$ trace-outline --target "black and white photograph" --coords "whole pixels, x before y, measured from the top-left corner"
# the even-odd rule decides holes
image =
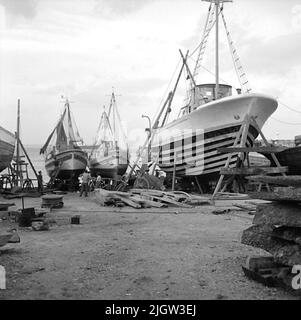
[[[212,300],[301,300],[301,0],[0,0],[0,300],[96,300],[104,303],[98,313],[106,319],[157,318],[180,317],[200,319],[198,302]]]

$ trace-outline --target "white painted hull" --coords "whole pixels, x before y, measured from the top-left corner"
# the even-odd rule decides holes
[[[87,166],[87,154],[83,151],[79,149],[72,149],[56,154],[54,158],[50,153],[46,159],[45,166],[49,177],[55,177],[59,179],[68,179],[72,177],[76,177],[80,174],[83,173]]]
[[[127,151],[121,149],[117,155],[116,150],[110,150],[109,154],[106,157],[102,152],[96,153],[96,157],[91,157],[88,165],[92,175],[95,176],[98,174],[105,178],[115,178],[118,176],[122,176],[126,171],[128,166]]]
[[[161,169],[168,173],[172,173],[174,169],[174,160],[176,154],[176,172],[178,176],[198,176],[219,173],[221,167],[224,167],[228,155],[218,153],[216,148],[232,146],[236,137],[238,131],[246,115],[254,117],[259,127],[262,128],[265,122],[276,109],[278,104],[276,100],[268,96],[257,94],[249,94],[225,98],[211,102],[176,120],[163,127],[156,130],[154,140],[152,144],[152,159],[157,161]],[[253,127],[250,127],[248,134],[248,144],[252,145],[259,132]],[[230,166],[234,166],[238,155],[235,153],[231,159]]]
[[[15,137],[12,133],[1,127],[0,128],[0,172],[7,168],[12,160],[14,152],[15,144]]]

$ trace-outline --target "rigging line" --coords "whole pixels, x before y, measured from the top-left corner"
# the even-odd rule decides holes
[[[188,57],[189,58],[191,58],[202,45],[202,40],[200,44],[199,42],[199,44],[192,52]],[[209,31],[207,32],[210,33],[212,29],[215,25],[216,21],[214,21]],[[219,15],[221,14],[221,10],[220,8]]]
[[[294,108],[290,107],[279,100],[278,101],[279,103],[288,109],[294,112],[299,113],[301,114],[301,111],[298,110]]]
[[[278,118],[270,117],[272,119],[278,122],[289,125],[301,125],[301,123],[292,123],[277,119]]]
[[[156,111],[152,120],[153,123],[155,119],[155,118],[161,107],[161,105],[167,93],[173,79],[179,66],[182,59],[183,58],[180,58],[174,71],[171,78],[163,95],[160,102],[158,107]]]
[[[208,72],[212,75],[215,75],[215,73],[211,71],[211,70],[207,68],[202,65],[199,65],[200,67],[204,69],[204,70]],[[236,89],[238,88],[234,86],[224,79],[220,77],[220,81],[221,79],[225,84],[230,85],[235,89]],[[191,60],[195,61],[194,59]]]

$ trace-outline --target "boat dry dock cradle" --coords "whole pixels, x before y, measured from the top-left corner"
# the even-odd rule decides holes
[[[75,122],[72,118],[68,99],[66,99],[64,110],[62,115],[58,123],[48,138],[44,146],[41,148],[40,153],[45,155],[45,167],[50,178],[54,180],[59,179],[63,180],[68,179],[72,179],[77,180],[77,177],[86,170],[87,162],[87,154],[83,151],[79,145],[82,141],[77,130]]]
[[[184,56],[181,51],[183,64],[173,91],[169,95],[153,127],[152,148],[152,160],[156,162],[162,170],[171,175],[175,169],[177,176],[198,178],[201,183],[217,178],[221,168],[225,166],[228,156],[217,152],[218,148],[232,146],[236,136],[245,118],[255,118],[260,130],[266,121],[276,109],[278,104],[274,98],[264,94],[251,93],[246,75],[241,64],[226,24],[223,5],[228,0],[204,0],[210,3],[208,14],[202,39],[198,49],[197,59],[193,72],[189,69],[188,60],[192,55]],[[238,91],[238,95],[232,96],[232,86],[220,83],[219,74],[219,24],[220,15],[226,30],[228,41],[236,71],[241,87],[242,93]],[[216,70],[215,74],[216,78],[215,84],[197,84],[196,80],[200,70],[208,37],[215,24],[216,28],[216,53],[215,58]],[[187,93],[188,101],[181,109],[177,119],[169,123],[167,121],[171,111],[171,104],[184,67],[188,73],[189,89]],[[248,129],[247,146],[252,146],[259,132],[252,124]],[[237,160],[238,153],[234,153],[231,157],[230,166],[234,167]],[[165,110],[165,114],[160,126],[159,121]]]

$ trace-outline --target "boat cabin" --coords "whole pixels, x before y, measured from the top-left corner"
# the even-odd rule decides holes
[[[201,84],[196,86],[191,90],[190,99],[188,103],[185,107],[181,108],[179,116],[181,117],[182,116],[188,114],[196,109],[201,106],[212,101],[226,97],[231,96],[232,94],[232,86],[224,84],[219,84],[219,91],[217,99],[215,97],[215,84]]]

